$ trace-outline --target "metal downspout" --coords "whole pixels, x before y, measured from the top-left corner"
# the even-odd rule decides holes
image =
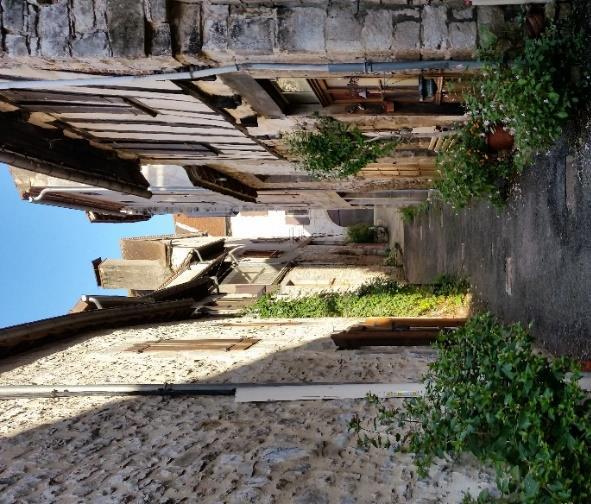
[[[24,80],[0,82],[0,90],[21,89],[48,89],[64,87],[118,85],[126,82],[197,80],[202,78],[236,72],[264,70],[280,72],[289,71],[363,74],[382,73],[393,71],[418,70],[428,69],[433,70],[456,69],[461,70],[478,68],[482,66],[481,62],[470,60],[435,60],[431,61],[419,60],[417,61],[391,62],[371,62],[324,64],[255,63],[247,63],[197,70],[191,70],[180,72],[159,73],[146,75],[132,75],[70,79],[40,80]]]

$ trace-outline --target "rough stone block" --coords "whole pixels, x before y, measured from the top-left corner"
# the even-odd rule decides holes
[[[450,42],[451,50],[472,51],[476,49],[477,39],[477,26],[475,22],[455,22],[449,24]]]
[[[72,56],[80,58],[88,58],[107,57],[111,55],[109,44],[109,40],[107,34],[104,32],[97,32],[88,34],[76,39],[71,42]]]
[[[329,9],[326,26],[326,49],[328,53],[337,53],[344,54],[354,52],[358,53],[362,50],[361,39],[361,33],[363,25],[363,21],[362,16],[357,16],[354,9],[348,6],[346,7],[332,7]]]
[[[303,7],[301,8],[287,9],[285,8],[279,9],[278,45],[281,50],[291,52],[310,52],[325,53],[325,27],[327,19],[327,14],[324,9],[313,7]]]
[[[380,0],[360,0],[360,9],[364,10],[374,8],[380,5]]]
[[[204,7],[203,18],[204,16],[203,31],[203,49],[205,52],[212,51],[223,51],[227,50],[228,44],[228,29],[229,5],[209,5]]]
[[[11,32],[21,32],[24,28],[24,23],[26,3],[22,0],[2,0],[0,4],[2,8],[2,26],[4,30]]]
[[[449,36],[447,22],[447,7],[443,6],[432,6],[428,5],[423,8],[422,24],[423,38],[423,47],[432,50],[443,50],[447,49]]]
[[[407,6],[409,1],[405,0],[381,0],[381,4],[385,6],[399,6],[403,5]]]
[[[113,56],[118,57],[136,58],[145,56],[145,28],[144,7],[143,0],[107,0],[107,18],[108,30]]]
[[[70,31],[67,1],[63,0],[53,4],[40,5],[39,9],[38,30],[40,41],[40,52],[42,56],[51,57],[66,57],[69,53],[68,42],[70,35]]]
[[[72,5],[72,15],[74,23],[74,30],[76,34],[83,35],[92,32],[94,27],[94,9],[93,0],[73,0]]]
[[[25,16],[25,20],[24,31],[31,37],[37,37],[38,12],[38,10],[35,6],[28,4],[27,7],[27,11]]]
[[[230,15],[229,24],[228,42],[229,48],[237,54],[243,55],[256,54],[269,54],[273,52],[274,42],[274,34],[275,22],[273,10],[266,8],[259,8],[246,11],[240,11],[234,12]]]
[[[361,40],[366,53],[375,52],[389,52],[393,44],[393,21],[391,12],[382,10],[372,10],[367,12],[364,21],[364,25],[361,32]]]
[[[409,8],[397,8],[392,10],[393,15],[395,22],[410,20],[416,20],[420,19],[421,13],[421,9],[419,8],[407,7]]]
[[[201,25],[201,13],[199,4],[188,4],[174,1],[170,4],[169,19],[171,29],[173,53],[176,55],[191,56],[197,56],[201,49],[202,40],[200,27]]]
[[[95,28],[98,30],[108,32],[107,21],[107,0],[94,0],[95,24]]]
[[[401,56],[412,57],[418,55],[420,47],[420,32],[421,26],[419,22],[411,21],[400,22],[394,25],[394,38],[392,48],[393,52]]]
[[[451,15],[453,19],[461,21],[466,20],[473,20],[475,11],[474,7],[467,7],[463,8],[455,8],[451,9]]]
[[[23,35],[6,34],[4,44],[5,42],[5,50],[7,54],[11,57],[20,57],[29,56],[29,51],[26,43],[26,39]]]
[[[172,56],[172,43],[170,27],[167,23],[156,24],[152,23],[149,25],[150,39],[150,54],[153,56]]]
[[[502,8],[497,6],[478,6],[477,12],[478,32],[482,35],[483,31],[488,30],[494,31],[499,28],[504,24],[504,12]]]
[[[40,41],[38,37],[30,37],[29,40],[29,51],[31,56],[38,56],[40,53]]]
[[[147,1],[149,20],[157,24],[166,23],[167,19],[167,15],[166,0],[149,0]]]

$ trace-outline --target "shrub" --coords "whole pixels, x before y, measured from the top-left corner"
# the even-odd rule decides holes
[[[464,293],[449,295],[436,294],[433,286],[420,286],[401,284],[389,279],[378,278],[363,285],[354,291],[342,293],[328,292],[291,299],[276,299],[269,295],[259,298],[249,311],[263,318],[307,318],[330,317],[417,316],[430,314],[453,313],[463,305],[465,298]]]
[[[465,207],[471,200],[485,197],[501,205],[508,195],[508,189],[517,175],[533,162],[534,156],[543,149],[549,148],[560,135],[566,122],[576,111],[580,97],[586,93],[588,79],[573,79],[573,70],[583,64],[585,50],[584,37],[570,24],[551,24],[539,38],[522,40],[518,55],[512,54],[512,61],[506,61],[507,49],[495,50],[494,45],[502,46],[502,41],[493,37],[481,56],[490,58],[481,76],[474,79],[465,97],[467,110],[470,120],[460,129],[453,145],[438,155],[437,163],[440,179],[436,185],[445,200],[455,207]],[[498,155],[490,153],[484,137],[499,126],[514,135],[513,151]]]
[[[455,208],[462,208],[475,199],[486,197],[496,204],[502,204],[506,196],[509,182],[515,174],[516,170],[510,158],[506,156],[494,156],[488,152],[484,130],[480,121],[476,120],[471,120],[460,130],[452,145],[445,151],[439,153],[436,161],[439,177],[435,183],[435,187],[440,193],[443,199]]]
[[[440,274],[435,279],[433,283],[433,292],[436,294],[449,296],[461,294],[465,294],[469,290],[470,286],[469,281],[464,277],[447,274]]]
[[[563,358],[550,360],[533,352],[531,335],[520,325],[504,326],[488,314],[472,318],[463,328],[442,335],[437,343],[438,357],[425,378],[426,391],[423,397],[408,402],[406,410],[389,410],[375,397],[369,398],[377,407],[376,425],[385,426],[393,436],[386,439],[366,436],[360,418],[354,418],[349,426],[359,433],[361,445],[393,446],[397,449],[414,452],[421,474],[425,476],[435,457],[449,456],[456,457],[468,451],[496,469],[498,489],[503,496],[503,502],[526,503],[586,503],[591,501],[591,481],[588,477],[591,466],[591,404],[577,382],[580,376],[573,362]],[[392,430],[411,424],[412,429],[401,435]],[[477,502],[490,502],[490,496],[484,496]]]
[[[314,130],[301,130],[290,134],[286,136],[287,145],[291,154],[300,159],[303,169],[314,176],[321,178],[333,177],[342,178],[357,174],[365,166],[392,151],[396,147],[396,142],[391,140],[375,141],[369,141],[357,127],[349,124],[338,121],[330,117],[319,117]]]
[[[412,223],[416,217],[423,214],[428,212],[431,206],[430,201],[426,200],[418,205],[413,206],[405,207],[401,209],[401,214],[403,222],[408,223]]]
[[[375,228],[366,224],[355,224],[347,228],[347,234],[350,241],[354,243],[372,243],[376,242],[376,233]]]

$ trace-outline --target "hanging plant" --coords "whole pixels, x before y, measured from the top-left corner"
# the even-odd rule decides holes
[[[373,162],[393,151],[398,142],[395,140],[389,139],[374,141],[364,136],[360,129],[355,126],[335,120],[331,117],[319,117],[313,130],[301,130],[290,134],[285,137],[290,154],[299,159],[303,169],[317,178],[343,178],[357,174],[368,164]]]

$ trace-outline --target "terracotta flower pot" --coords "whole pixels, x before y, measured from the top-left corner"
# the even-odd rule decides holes
[[[514,137],[507,131],[506,131],[502,125],[496,125],[491,132],[487,133],[486,139],[489,149],[494,152],[506,151],[512,149],[514,142]]]
[[[526,15],[525,22],[525,26],[526,32],[529,38],[537,38],[541,35],[545,28],[546,23],[545,14],[543,9],[535,8],[531,8]]]

